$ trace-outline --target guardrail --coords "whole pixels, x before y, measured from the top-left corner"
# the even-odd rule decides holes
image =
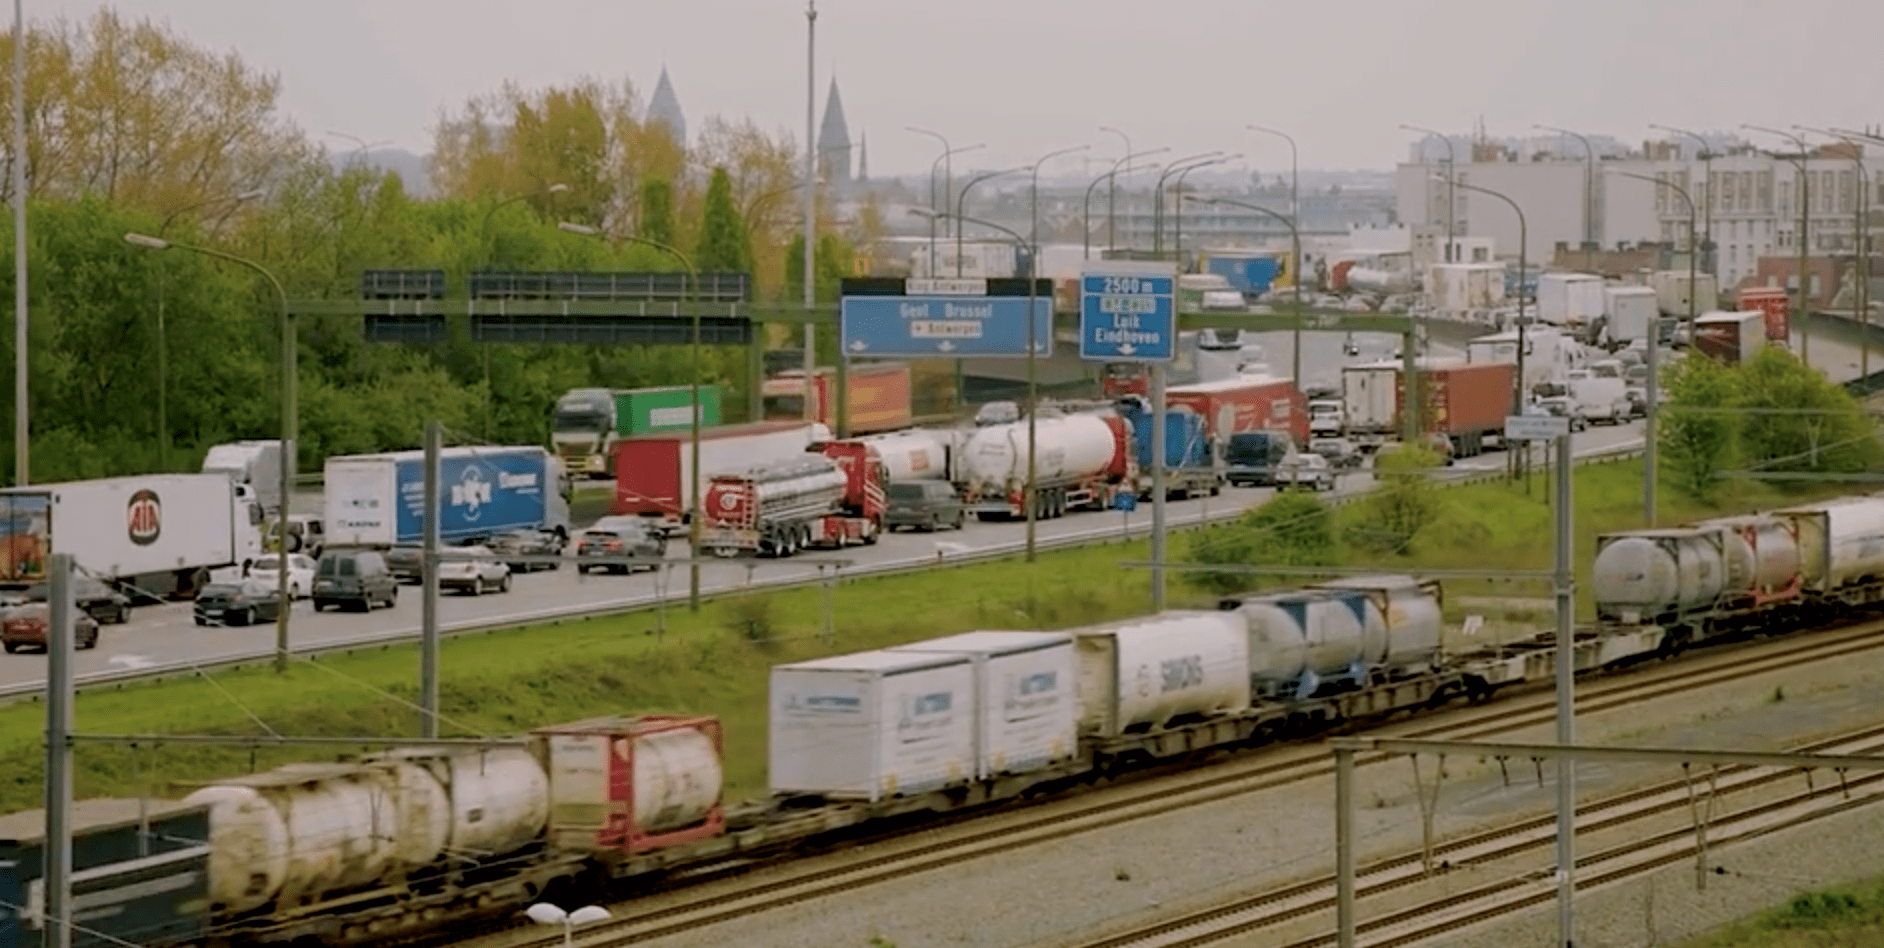
[[[481,633],[529,625],[633,613],[675,604],[674,595],[646,594],[617,600],[538,610],[524,615],[495,616],[440,625],[441,638]],[[202,660],[170,662],[84,674],[75,683],[83,691],[272,662],[276,654],[272,647]],[[887,576],[944,566],[954,566],[1001,559],[1024,552],[1026,543],[1021,539],[951,553],[844,570],[835,579]],[[289,648],[293,655],[343,654],[359,649],[383,647],[419,639],[418,629],[407,629],[372,633]],[[1149,535],[1152,529],[1148,515],[1140,521],[1036,540],[1036,550],[1060,549]],[[785,576],[748,582],[733,588],[703,594],[703,599],[753,592],[815,586],[832,579],[819,576]],[[1640,457],[1641,448],[1631,443],[1586,451],[1576,456],[1576,464],[1611,463]],[[1216,512],[1204,510],[1167,519],[1167,528],[1189,528],[1234,519],[1248,506]],[[1440,486],[1455,487],[1493,482],[1507,477],[1502,471],[1475,471],[1439,475]],[[44,681],[0,686],[0,702],[38,698],[44,691]],[[1365,498],[1371,487],[1335,495],[1328,502],[1342,507]],[[784,566],[818,567],[819,556],[777,561]]]

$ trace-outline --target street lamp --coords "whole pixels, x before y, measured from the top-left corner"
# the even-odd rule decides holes
[[[167,339],[165,321],[165,305],[167,293],[167,268],[160,265],[158,269],[159,279],[156,312],[158,382],[157,405],[157,419],[159,458],[159,469],[167,471],[170,436],[167,420]],[[257,188],[238,193],[201,200],[173,209],[163,220],[157,236],[161,239],[178,216],[186,212],[222,203],[239,203],[262,197],[266,192]]]
[[[1039,241],[1037,231],[1038,222],[1037,205],[1037,185],[1040,166],[1052,158],[1089,150],[1091,146],[1087,144],[1053,151],[1036,160],[1031,167],[1032,171],[1030,187],[1030,226],[1029,237],[1037,255]],[[1030,267],[1029,279],[1035,274]]]
[[[491,223],[497,211],[506,206],[546,195],[561,193],[569,190],[569,185],[562,183],[552,183],[540,189],[497,201],[487,211],[482,220],[480,228],[480,240],[488,244]],[[488,267],[494,264],[495,252],[487,252],[484,258],[485,264]]]
[[[534,903],[525,910],[526,916],[538,924],[563,927],[564,934],[563,944],[567,947],[573,944],[573,931],[576,927],[606,920],[612,917],[606,909],[592,904],[567,912],[559,907],[548,903]]]
[[[947,216],[945,212],[946,195],[952,192],[952,155],[974,151],[986,147],[985,142],[956,148],[949,148],[944,138],[938,134],[910,126],[908,130],[936,137],[944,142],[945,150],[933,161],[930,176],[930,214],[929,258],[930,262],[929,273],[932,278],[937,275],[936,240],[935,225],[939,219],[946,225]],[[942,188],[938,191],[936,176],[938,169],[944,170],[945,178]]]
[[[1168,152],[1168,146],[1134,153],[1129,152],[1114,162],[1110,170],[1106,173],[1097,177],[1089,184],[1083,204],[1082,221],[1085,235],[1084,258],[1090,259],[1091,230],[1089,222],[1092,191],[1102,181],[1109,182],[1108,211],[1108,252],[1114,248],[1115,228],[1114,210],[1117,191],[1116,179],[1123,165],[1127,175],[1131,171],[1130,162],[1136,158]]]
[[[1023,496],[1026,522],[1025,561],[1031,563],[1035,561],[1037,508],[1036,455],[1037,381],[1036,368],[1037,350],[1039,346],[1035,313],[1037,279],[1030,275],[1027,279],[1028,291],[1027,318],[1027,351],[1026,358],[1028,397],[1028,421],[1027,428],[1028,464]],[[971,223],[1002,232],[1012,238],[1019,247],[1027,247],[1027,242],[1019,233],[1002,226],[979,218],[957,217],[955,223],[958,234],[963,224]],[[921,216],[937,216],[932,212],[911,207],[909,214]],[[1037,245],[1031,252],[1038,257]],[[1050,332],[1048,343],[1052,342]]]
[[[1193,164],[1178,171],[1174,191],[1181,198],[1183,194],[1183,180],[1191,172],[1207,166],[1224,163],[1241,158],[1242,154],[1233,154]],[[1182,264],[1182,199],[1174,202],[1174,251]]]
[[[1708,257],[1710,275],[1718,275],[1717,261],[1713,258],[1714,248],[1711,229],[1713,211],[1711,165],[1714,155],[1706,138],[1694,132],[1666,125],[1650,123],[1648,127],[1690,138],[1701,145],[1697,155],[1703,164],[1703,198],[1707,203],[1701,207],[1703,218],[1703,237],[1702,250]]]
[[[1591,140],[1584,135],[1565,129],[1546,125],[1536,124],[1533,128],[1575,138],[1585,147],[1587,156],[1584,191],[1584,213],[1585,217],[1584,236],[1585,247],[1589,248],[1597,243],[1595,225],[1596,215],[1594,206],[1595,200],[1595,172],[1596,154]]]
[[[1800,136],[1775,129],[1743,123],[1742,129],[1767,133],[1789,139],[1799,147],[1798,159],[1768,153],[1769,155],[1792,163],[1798,169],[1800,218],[1796,239],[1797,247],[1796,275],[1797,281],[1797,311],[1800,329],[1800,361],[1809,366],[1809,332],[1810,316],[1807,297],[1807,263],[1810,216],[1810,174],[1807,164],[1810,154],[1810,148]]]
[[[1183,170],[1193,163],[1208,163],[1223,153],[1219,149],[1173,160],[1165,166],[1159,177],[1154,191],[1153,212],[1153,236],[1152,249],[1154,256],[1160,256],[1162,252],[1162,234],[1164,185],[1170,176]]]
[[[683,300],[691,315],[691,370],[690,456],[689,565],[689,608],[698,613],[701,603],[701,574],[700,567],[703,520],[701,504],[701,416],[700,393],[701,351],[701,318],[696,297],[699,274],[689,257],[681,251],[664,243],[636,235],[622,234],[615,239],[650,247],[673,257],[686,272]],[[608,236],[595,227],[566,221],[558,224],[560,230],[607,240]]]
[[[1854,200],[1854,249],[1858,267],[1854,292],[1854,312],[1858,313],[1865,329],[1860,333],[1860,379],[1868,378],[1869,274],[1867,171],[1856,136],[1794,124],[1795,129],[1841,140],[1851,148],[1851,159],[1855,167],[1856,181]]]
[[[1456,173],[1456,156],[1451,137],[1433,129],[1403,123],[1399,127],[1404,130],[1418,132],[1431,137],[1439,138],[1446,147],[1448,154],[1444,179],[1447,185],[1446,237],[1442,262],[1453,263],[1454,249],[1456,200],[1454,192]],[[1425,151],[1422,145],[1421,154],[1421,164],[1424,165]],[[1520,274],[1520,286],[1523,280]]]
[[[280,500],[277,525],[278,537],[276,553],[279,558],[277,635],[275,667],[278,672],[285,672],[288,666],[291,589],[287,565],[289,528],[289,503],[296,464],[297,431],[296,384],[297,379],[295,326],[284,289],[273,273],[254,261],[215,249],[169,241],[164,238],[128,232],[124,239],[133,245],[155,250],[179,249],[224,260],[250,269],[265,277],[277,294],[280,303],[281,363],[281,416]]]
[[[1514,405],[1513,414],[1522,414],[1525,406],[1526,387],[1525,378],[1525,358],[1528,341],[1523,278],[1528,269],[1528,230],[1525,216],[1520,206],[1505,194],[1482,187],[1448,179],[1448,187],[1456,187],[1485,194],[1503,201],[1512,209],[1517,218],[1520,230],[1519,243],[1519,282],[1517,322],[1518,326],[1517,359],[1517,390],[1513,397]]]
[[[1645,526],[1652,529],[1656,526],[1657,448],[1657,429],[1658,383],[1657,369],[1661,319],[1658,311],[1649,334],[1646,356],[1647,375],[1645,397],[1644,466],[1644,510]],[[1683,199],[1688,209],[1689,285],[1687,318],[1689,338],[1693,339],[1696,305],[1695,292],[1697,247],[1696,242],[1696,204],[1687,190],[1671,182],[1647,175],[1611,169],[1611,173],[1668,187]]]
[[[1182,197],[1208,204],[1230,205],[1262,213],[1280,221],[1289,228],[1293,245],[1299,248],[1300,243],[1298,224],[1295,220],[1264,207],[1228,198],[1205,199],[1192,195],[1183,195]],[[1293,294],[1298,317],[1293,330],[1292,371],[1295,384],[1299,389],[1304,387],[1302,376],[1302,332],[1299,319],[1302,302],[1301,280],[1296,279]]]
[[[1299,224],[1300,217],[1299,194],[1299,166],[1296,139],[1281,130],[1257,125],[1247,125],[1248,130],[1282,138],[1288,143],[1291,154],[1291,218]],[[1301,246],[1298,235],[1293,245],[1291,272],[1298,287],[1302,279],[1302,267]]]
[[[966,196],[975,184],[997,177],[1032,170],[1032,166],[1017,166],[1001,170],[984,173],[969,180],[960,191],[956,201],[956,212],[951,216],[955,221],[955,229],[957,257],[955,270],[958,278],[962,276],[963,261],[963,231],[962,224]]]

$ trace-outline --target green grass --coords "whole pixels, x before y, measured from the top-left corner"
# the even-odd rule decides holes
[[[832,594],[835,635],[823,641],[823,592],[814,588],[712,600],[696,615],[669,607],[663,635],[652,611],[451,638],[442,647],[444,735],[514,734],[539,725],[613,713],[664,712],[716,714],[726,723],[728,798],[764,793],[767,671],[775,663],[902,643],[970,629],[1062,628],[1140,614],[1149,608],[1149,576],[1117,564],[1150,558],[1146,541],[1116,542],[1043,554],[1030,566],[1016,559],[844,582]],[[75,720],[81,732],[125,734],[263,734],[251,713],[279,733],[298,735],[416,735],[417,649],[402,644],[299,663],[284,676],[261,667],[218,672],[213,682],[201,679],[136,684],[81,694]],[[1484,566],[1539,568],[1549,566],[1548,511],[1536,486],[1528,497],[1518,485],[1482,485],[1439,492],[1444,516],[1422,535],[1411,556],[1368,564],[1397,569]],[[176,783],[241,773],[332,754],[335,748],[271,747],[258,750],[169,744],[159,749],[84,745],[78,751],[77,795],[176,794]],[[0,706],[0,813],[38,806],[43,792],[43,708],[35,702]],[[1640,467],[1613,463],[1578,471],[1579,563],[1597,532],[1639,526]],[[1837,488],[1780,492],[1746,485],[1720,506],[1700,507],[1665,496],[1663,521],[1768,506],[1840,492]],[[1544,595],[1542,587],[1520,592],[1493,581],[1449,582],[1449,594]],[[1172,608],[1207,607],[1215,598],[1173,577],[1167,602]],[[1365,516],[1365,504],[1343,509],[1344,520]]]
[[[1868,883],[1797,895],[1787,903],[1709,935],[1684,943],[1682,948],[1834,948],[1838,946],[1868,946],[1884,944],[1884,881],[1874,880]]]

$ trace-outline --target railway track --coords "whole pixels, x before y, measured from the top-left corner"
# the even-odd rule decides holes
[[[1298,782],[1332,775],[1333,763],[1320,747],[1295,744],[1268,747],[1269,753],[1188,772],[1177,785],[1164,781],[1083,803],[1061,799],[1058,806],[1032,805],[984,812],[967,831],[933,839],[948,822],[919,833],[877,841],[879,852],[837,866],[793,872],[662,908],[633,912],[634,901],[612,905],[619,917],[577,932],[576,944],[593,948],[612,948],[728,922],[993,855]],[[1634,706],[1645,700],[1699,690],[1808,662],[1838,659],[1884,648],[1884,620],[1709,651],[1678,667],[1665,665],[1638,669],[1632,674],[1597,677],[1579,689],[1578,711],[1584,714]],[[1391,725],[1379,732],[1402,738],[1476,740],[1552,722],[1555,714],[1553,694],[1535,687],[1513,699],[1455,710],[1443,720]],[[486,948],[554,948],[562,937],[515,927],[478,943]],[[693,881],[725,880],[778,864],[778,860],[703,866],[689,873]],[[1383,762],[1388,755],[1357,754],[1357,766]]]
[[[1444,861],[1448,876],[1484,867],[1492,880],[1368,916],[1365,903],[1434,879],[1422,851],[1405,852],[1364,865],[1356,871],[1357,942],[1370,948],[1402,948],[1474,925],[1503,918],[1556,899],[1554,870],[1555,816],[1545,814],[1435,845],[1430,858]],[[1323,948],[1334,945],[1335,877],[1328,875],[1079,944],[1078,948],[1202,948],[1264,932],[1280,948]],[[1697,855],[1694,827],[1640,826],[1666,816],[1690,814],[1693,786],[1687,780],[1669,780],[1578,806],[1578,837],[1634,832],[1629,840],[1576,858],[1579,890],[1629,879]],[[1717,846],[1795,827],[1884,799],[1884,775],[1871,775],[1747,800],[1744,807],[1707,821],[1708,846]],[[1751,796],[1796,781],[1798,771],[1736,766],[1720,768],[1705,788],[1717,800]],[[1793,749],[1823,754],[1859,754],[1884,748],[1884,726],[1876,726]],[[1278,930],[1292,923],[1320,921],[1328,930],[1303,939]],[[1514,875],[1498,863],[1530,857],[1539,868]]]

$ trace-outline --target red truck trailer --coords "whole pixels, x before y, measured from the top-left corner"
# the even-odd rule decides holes
[[[848,372],[848,435],[852,436],[904,429],[913,423],[913,385],[910,365],[898,364],[853,365]],[[769,420],[803,419],[806,388],[803,371],[781,372],[765,381],[762,388],[764,415]],[[834,369],[822,368],[813,375],[810,388],[815,420],[837,432],[837,381]]]
[[[1782,287],[1746,287],[1738,290],[1738,309],[1742,312],[1760,312],[1763,316],[1765,336],[1768,341],[1786,345],[1789,339],[1790,305],[1788,291]]]
[[[1515,366],[1508,363],[1480,363],[1421,367],[1418,385],[1424,405],[1422,431],[1444,435],[1450,441],[1453,458],[1476,456],[1486,450],[1486,439],[1496,439],[1502,444],[1505,421],[1512,409],[1515,387]],[[1396,377],[1396,403],[1398,412],[1405,412],[1405,379]]]
[[[1188,407],[1203,418],[1210,435],[1221,442],[1234,433],[1262,430],[1284,430],[1289,432],[1298,446],[1306,445],[1310,437],[1306,397],[1291,379],[1264,377],[1246,377],[1166,388],[1166,405]]]
[[[610,512],[616,515],[637,515],[658,519],[669,533],[678,529],[686,520],[692,486],[692,455],[690,431],[643,434],[619,441],[615,444],[615,493]],[[701,430],[700,459],[703,494],[708,480],[717,474],[739,472],[771,462],[798,458],[812,444],[828,440],[831,434],[824,426],[799,422],[762,422]]]
[[[702,533],[702,547],[723,558],[744,555],[786,557],[808,548],[874,544],[881,533],[887,504],[885,468],[873,447],[856,441],[835,441],[822,444],[817,451],[736,474],[722,474],[714,477],[702,505],[707,512]]]
[[[1741,365],[1750,361],[1767,342],[1766,315],[1760,312],[1713,312],[1696,318],[1693,343],[1698,351],[1726,365]]]

